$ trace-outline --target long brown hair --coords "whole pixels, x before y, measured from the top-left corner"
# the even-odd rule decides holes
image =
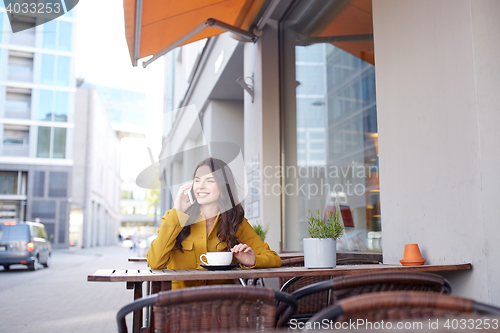
[[[219,244],[226,243],[226,247],[222,251],[227,251],[239,243],[236,233],[240,225],[244,218],[244,210],[242,206],[238,201],[238,195],[235,181],[232,172],[225,162],[219,159],[213,158],[207,158],[199,163],[194,171],[193,178],[195,178],[197,170],[202,166],[207,166],[209,167],[221,193],[217,201],[219,209],[221,213],[219,219],[217,236],[219,240]],[[187,238],[190,233],[191,224],[195,223],[200,213],[200,204],[196,201],[186,210],[186,214],[190,216],[185,226],[176,238],[176,248],[182,251],[182,241]]]

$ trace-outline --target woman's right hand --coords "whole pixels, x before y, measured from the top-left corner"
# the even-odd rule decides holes
[[[192,188],[193,184],[194,183],[190,183],[180,187],[175,200],[173,209],[174,208],[177,210],[184,212],[192,205],[190,202],[189,197],[186,190],[190,190]]]

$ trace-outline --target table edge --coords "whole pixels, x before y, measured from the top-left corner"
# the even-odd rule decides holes
[[[175,274],[165,274],[151,273],[149,269],[140,270],[144,275],[139,274],[129,275],[119,275],[115,276],[111,275],[88,275],[87,280],[97,282],[130,282],[153,281],[196,280],[212,280],[246,278],[269,278],[303,276],[335,276],[383,272],[435,272],[458,271],[470,270],[472,266],[471,262],[462,264],[409,266],[384,264],[383,268],[376,265],[354,265],[357,266],[368,266],[353,269],[351,265],[341,266],[331,269],[302,269],[297,273],[297,267],[290,267],[290,272],[282,271],[276,272],[273,268],[255,269],[244,270],[240,269],[228,271],[203,271],[195,273],[203,273],[203,278],[198,274],[194,274],[193,270],[176,270]]]

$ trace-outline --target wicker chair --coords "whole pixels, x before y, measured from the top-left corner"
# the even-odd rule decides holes
[[[310,318],[311,314],[315,313],[331,304],[330,290],[326,290],[321,292],[315,293],[304,297],[299,300],[296,315],[301,317]],[[280,278],[280,290],[292,293],[306,286],[332,279],[332,276],[325,276],[321,277],[294,277],[290,279],[286,278]],[[374,264],[379,264],[380,262],[374,260],[362,259],[354,259],[349,258],[345,259],[337,259],[337,265],[351,265]],[[299,267],[304,266],[304,257],[294,257],[296,258],[282,259],[281,267]]]
[[[354,275],[340,276],[328,281],[324,281],[309,285],[290,293],[298,302],[299,306],[303,304],[302,300],[305,300],[313,295],[327,292],[331,292],[330,297],[330,304],[335,304],[340,300],[362,294],[392,291],[415,291],[451,294],[451,286],[448,281],[441,276],[435,274],[423,273],[394,272],[392,273],[377,273]],[[302,321],[311,317],[315,312],[303,313],[296,312],[292,309],[288,310],[286,304],[281,304],[278,308],[278,316],[281,316],[278,325],[281,326],[288,322],[294,312],[296,313],[295,318]],[[315,306],[305,306],[311,309]]]
[[[307,327],[314,327],[314,323],[321,323],[324,319],[342,322],[356,321],[358,319],[362,319],[366,322],[397,321],[440,318],[447,317],[469,317],[481,315],[500,316],[500,308],[468,299],[447,295],[407,291],[399,291],[397,292],[384,292],[355,296],[338,302],[338,304],[331,306],[318,313],[309,320]]]
[[[269,288],[257,287],[246,287],[234,285],[216,285],[211,286],[188,288],[178,290],[161,292],[157,294],[137,300],[119,310],[117,314],[118,332],[123,333],[127,332],[125,316],[129,313],[147,306],[153,306],[155,332],[216,332],[233,330],[241,332],[248,331],[254,332],[259,331],[275,331],[276,315],[276,301],[284,302],[294,308],[298,306],[294,298],[287,294]]]

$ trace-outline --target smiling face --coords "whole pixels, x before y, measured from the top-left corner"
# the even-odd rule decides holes
[[[196,199],[200,205],[206,205],[216,203],[221,193],[217,183],[210,169],[207,165],[203,165],[197,169],[195,176],[193,185],[193,189]]]

